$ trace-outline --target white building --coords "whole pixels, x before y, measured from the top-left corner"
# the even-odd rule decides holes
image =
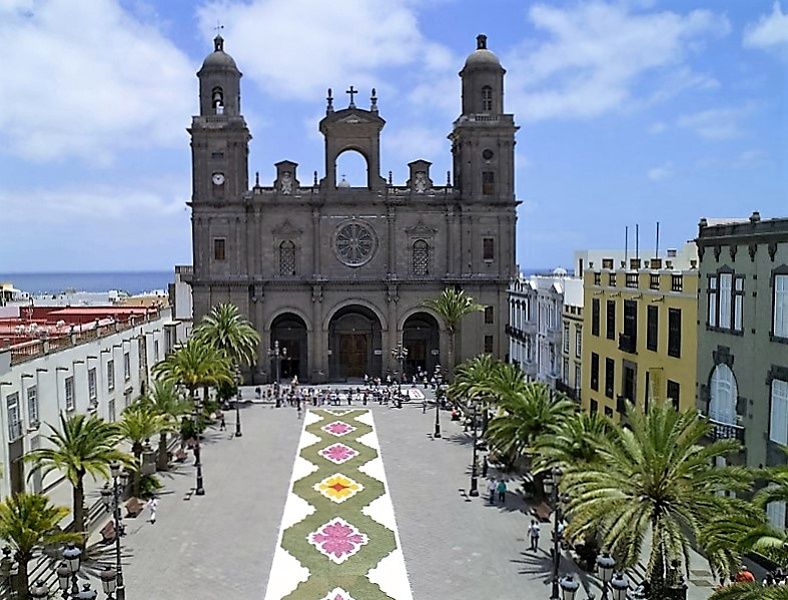
[[[567,275],[564,269],[556,269],[552,276],[521,276],[512,282],[509,289],[509,323],[506,329],[509,340],[509,360],[520,367],[529,379],[546,382],[554,387],[561,376],[562,322],[564,287]]]
[[[165,356],[176,343],[185,339],[185,325],[171,319],[170,308],[149,309],[144,317],[131,318],[127,321],[96,317],[94,321],[77,327],[72,325],[70,334],[13,344],[0,350],[0,462],[3,466],[0,482],[0,498],[26,488],[34,492],[46,491],[62,479],[60,474],[52,473],[43,480],[36,473],[27,481],[30,468],[21,460],[24,454],[42,446],[51,432],[46,425],[59,426],[59,416],[91,412],[110,422],[118,419],[123,409],[151,384],[151,367]]]

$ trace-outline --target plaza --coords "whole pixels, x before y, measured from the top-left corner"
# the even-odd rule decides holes
[[[243,437],[234,437],[234,412],[227,412],[227,432],[210,429],[205,434],[202,457],[206,496],[194,496],[194,469],[190,460],[161,475],[164,485],[155,526],[147,522],[147,511],[135,519],[126,519],[127,535],[123,539],[127,597],[157,599],[272,598],[272,588],[280,589],[286,573],[272,568],[296,454],[305,424],[294,408],[275,408],[269,404],[246,404],[241,411]],[[433,439],[434,408],[423,414],[420,402],[409,402],[400,409],[374,404],[350,407],[356,413],[368,409],[373,417],[394,512],[411,595],[415,600],[470,599],[480,596],[504,600],[549,598],[551,570],[549,524],[543,522],[540,549],[535,553],[527,552],[526,529],[532,516],[517,490],[518,482],[511,479],[504,504],[489,504],[483,489],[480,498],[468,498],[471,436],[445,412],[441,413],[443,438]],[[598,581],[565,558],[561,572],[580,572],[583,586],[597,598],[601,597]],[[695,570],[696,578],[691,580],[688,597],[693,600],[709,597],[710,578]],[[285,597],[292,599],[311,597],[296,593]],[[699,558],[691,568],[705,569]],[[582,589],[577,598],[587,598]]]

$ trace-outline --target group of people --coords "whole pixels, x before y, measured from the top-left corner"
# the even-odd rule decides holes
[[[756,577],[746,565],[742,565],[737,573],[728,578],[724,577],[720,578],[718,589],[722,589],[730,585],[737,583],[750,583],[756,581]],[[788,586],[788,571],[779,568],[773,571],[768,572],[761,583],[766,586]]]

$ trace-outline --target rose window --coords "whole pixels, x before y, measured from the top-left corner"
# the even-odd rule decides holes
[[[371,258],[376,246],[376,239],[371,229],[367,226],[363,224],[354,222],[343,226],[338,230],[335,239],[335,249],[340,261],[349,266],[360,266],[366,263]]]

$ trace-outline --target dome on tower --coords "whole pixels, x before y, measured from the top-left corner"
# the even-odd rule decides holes
[[[223,50],[223,38],[218,34],[214,39],[214,44],[215,48],[213,52],[206,57],[201,68],[226,68],[238,70],[236,64],[233,58]]]
[[[479,68],[490,67],[501,68],[501,63],[497,56],[491,51],[487,49],[487,36],[483,34],[477,35],[477,49],[468,56],[465,63],[465,68]]]

